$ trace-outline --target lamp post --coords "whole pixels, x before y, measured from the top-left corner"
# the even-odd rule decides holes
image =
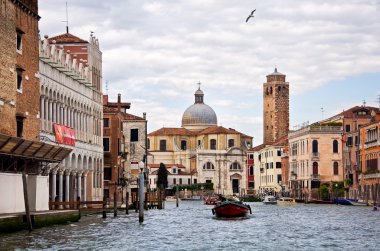
[[[139,167],[141,172],[140,171],[139,186],[139,221],[140,223],[144,221],[144,172],[143,174],[144,166],[145,166],[144,162],[140,161],[139,163]]]
[[[336,182],[335,186],[336,194],[336,199],[338,199],[338,185]]]

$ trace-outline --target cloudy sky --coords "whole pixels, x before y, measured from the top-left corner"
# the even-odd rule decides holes
[[[132,103],[130,113],[142,116],[143,111],[148,113],[149,132],[163,127],[180,127],[183,111],[193,103],[198,81],[202,83],[201,87],[205,94],[205,102],[216,111],[219,125],[233,128],[254,137],[254,145],[262,143],[262,87],[267,75],[273,72],[276,65],[279,72],[286,74],[290,87],[290,128],[307,121],[313,122],[333,115],[354,105],[362,105],[364,99],[367,105],[379,107],[380,82],[380,0],[309,0],[302,1],[290,0],[284,1],[230,0],[68,0],[69,32],[86,40],[92,30],[99,40],[103,56],[103,86],[108,81],[108,93],[111,100],[116,100],[117,93],[121,93],[124,100]],[[65,32],[66,0],[39,0],[40,34],[54,36]],[[245,23],[245,19],[253,9],[257,9],[254,18]]]

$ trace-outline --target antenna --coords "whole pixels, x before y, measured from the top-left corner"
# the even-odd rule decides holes
[[[198,83],[197,83],[199,87],[200,90],[201,83],[199,80]]]
[[[366,100],[364,98],[363,103],[363,107],[367,106],[366,105]]]
[[[324,110],[323,106],[319,109],[321,109],[322,117],[322,121],[324,117]]]
[[[66,0],[66,20],[65,21],[61,21],[61,22],[65,22],[66,24],[66,33],[69,33],[69,28],[68,13],[68,5]]]

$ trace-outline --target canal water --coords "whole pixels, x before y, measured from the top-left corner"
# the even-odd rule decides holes
[[[253,214],[246,218],[227,220],[216,219],[212,214],[211,210],[212,206],[203,205],[200,201],[183,202],[178,207],[172,202],[167,202],[164,210],[150,210],[145,212],[145,222],[139,225],[138,216],[134,211],[127,216],[120,210],[118,218],[113,218],[113,214],[109,214],[107,219],[103,220],[100,215],[83,217],[79,222],[34,230],[31,234],[25,231],[12,234],[0,235],[0,250],[140,250],[241,250],[380,250],[380,211],[372,211],[370,207],[355,207],[331,205],[308,205],[300,204],[292,206],[266,205],[259,203],[250,203]]]

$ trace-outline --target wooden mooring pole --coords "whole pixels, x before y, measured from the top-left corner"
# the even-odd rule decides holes
[[[107,198],[103,197],[103,211],[102,212],[104,220],[107,216],[106,215],[106,202],[107,204],[106,199]]]
[[[130,192],[126,191],[126,214],[129,214],[129,193]]]
[[[117,192],[115,188],[114,195],[114,217],[117,217]]]
[[[33,228],[32,227],[32,223],[31,219],[29,203],[28,194],[27,179],[25,171],[22,174],[23,188],[24,198],[25,208],[27,223],[28,228],[29,232],[31,232]],[[26,167],[25,165],[24,170]]]
[[[179,198],[178,184],[176,187],[176,207],[180,206],[179,205],[179,199],[178,196]]]

